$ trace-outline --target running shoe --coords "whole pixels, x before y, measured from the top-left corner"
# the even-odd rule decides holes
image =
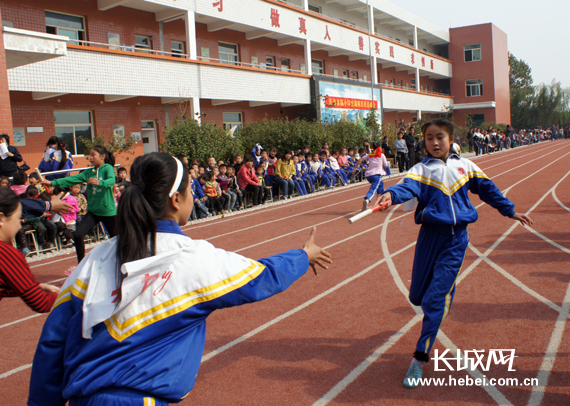
[[[403,381],[403,386],[408,389],[412,389],[421,385],[419,381],[422,377],[422,368],[417,365],[412,363],[409,368],[405,377]]]
[[[364,199],[362,207],[362,212],[368,209],[368,205],[369,203],[368,199]]]

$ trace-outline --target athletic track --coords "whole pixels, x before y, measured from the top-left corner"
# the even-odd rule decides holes
[[[413,212],[404,212],[400,205],[349,226],[347,218],[359,209],[368,184],[356,186],[182,228],[189,237],[210,240],[214,245],[255,259],[302,246],[312,227],[317,226],[317,243],[333,254],[333,265],[316,277],[310,271],[286,292],[259,303],[215,312],[208,320],[208,334],[203,361],[194,389],[181,405],[495,405],[570,405],[570,142],[557,140],[473,159],[516,205],[516,211],[529,213],[535,223],[531,230],[504,217],[472,195],[470,200],[478,208],[480,220],[469,227],[470,241],[453,305],[439,333],[434,349],[473,350],[516,349],[512,373],[505,365],[491,366],[489,371],[436,372],[432,361],[424,369],[424,378],[470,377],[505,378],[538,378],[539,386],[429,387],[407,390],[401,386],[421,329],[421,310],[412,306],[407,299],[415,244],[419,228],[413,221]],[[0,405],[25,405],[33,354],[46,316],[33,313],[20,299],[5,299],[0,302],[0,340],[2,344],[0,371]],[[75,263],[75,254],[31,263],[31,267],[40,282],[64,281],[63,270]],[[398,177],[385,182],[387,186],[397,183]]]

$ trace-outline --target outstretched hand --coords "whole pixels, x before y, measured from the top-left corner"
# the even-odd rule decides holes
[[[306,252],[308,256],[310,265],[316,275],[318,276],[317,265],[324,269],[328,269],[327,263],[332,263],[331,255],[326,251],[320,247],[315,244],[316,227],[314,227],[311,232],[309,237],[305,243],[303,248]]]
[[[384,208],[380,209],[381,211],[385,210],[391,206],[392,204],[392,196],[390,192],[385,192],[387,193],[382,194],[376,203],[376,204],[381,205],[389,201],[389,203]]]
[[[61,200],[63,196],[63,191],[56,196],[53,197],[51,201],[51,211],[61,214],[61,213],[65,214],[70,213],[73,208],[74,207],[69,204],[68,204]]]
[[[531,218],[525,214],[523,214],[515,213],[515,215],[511,218],[518,221],[524,226],[529,226],[533,224],[533,222]]]

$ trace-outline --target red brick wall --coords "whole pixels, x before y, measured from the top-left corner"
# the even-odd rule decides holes
[[[493,45],[493,55],[494,75],[496,110],[496,116],[494,121],[498,123],[510,124],[511,120],[510,101],[510,89],[509,72],[507,35],[497,27],[492,25]]]
[[[124,125],[127,137],[132,132],[141,132],[141,120],[153,120],[157,121],[159,144],[164,136],[163,130],[166,123],[164,106],[158,98],[136,98],[110,103],[101,104],[104,96],[94,95],[66,95],[55,98],[39,101],[32,100],[30,92],[10,92],[14,127],[44,127],[44,133],[26,134],[26,146],[18,148],[24,158],[33,169],[38,165],[44,152],[46,143],[49,137],[55,135],[54,111],[61,110],[88,110],[93,112],[94,132],[96,136],[111,136],[114,125]],[[138,142],[135,147],[135,155],[128,155],[116,157],[118,163],[130,165],[134,157],[143,154],[143,147],[142,142]],[[87,165],[87,158],[77,158],[77,165]]]
[[[242,119],[244,123],[249,123],[262,120],[266,118],[271,119],[283,119],[287,118],[292,119],[296,118],[300,114],[307,113],[309,108],[307,105],[304,105],[282,108],[280,103],[256,107],[250,107],[248,102],[242,102],[234,103],[218,106],[212,106],[211,100],[203,99],[200,103],[201,112],[206,115],[202,121],[214,123],[219,126],[223,126],[223,113],[242,113]],[[171,107],[170,114],[170,119],[174,118]]]
[[[12,138],[13,133],[12,120],[12,115],[10,105],[10,99],[8,81],[6,60],[2,30],[0,28],[0,133],[7,133]],[[0,22],[2,19],[2,15],[0,12]]]
[[[14,23],[15,28],[41,32],[46,32],[45,19],[45,10],[77,15],[85,17],[87,40],[93,42],[108,43],[108,33],[120,34],[120,44],[135,45],[135,34],[140,35],[150,36],[152,49],[160,51],[159,23],[154,19],[156,14],[121,6],[105,11],[98,10],[96,1],[61,0],[50,2],[39,0],[28,0],[23,4],[16,0],[1,0],[0,5],[3,15],[3,19]],[[186,41],[185,25],[183,20],[177,20],[163,24],[164,51],[169,52],[171,48],[170,40],[181,41]]]

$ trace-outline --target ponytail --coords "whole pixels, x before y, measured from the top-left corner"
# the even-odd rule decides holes
[[[65,148],[66,146],[65,142],[62,140],[58,140],[57,146],[62,155],[62,157],[58,167],[58,170],[62,170],[64,168],[68,158],[67,156],[67,152]]]
[[[177,179],[178,163],[173,157],[165,153],[153,153],[135,158],[131,170],[131,186],[123,191],[120,198],[117,215],[117,229],[119,230],[117,246],[117,263],[116,278],[117,288],[120,293],[124,276],[121,270],[123,264],[156,255],[156,243],[157,221],[166,215],[170,191]],[[187,165],[183,165],[182,179],[177,190],[181,193],[185,192],[189,185]]]
[[[101,155],[105,155],[104,162],[105,164],[109,164],[112,166],[116,165],[115,164],[115,158],[113,154],[109,151],[107,150],[105,146],[101,145],[94,145],[91,149],[95,150],[96,151]]]

